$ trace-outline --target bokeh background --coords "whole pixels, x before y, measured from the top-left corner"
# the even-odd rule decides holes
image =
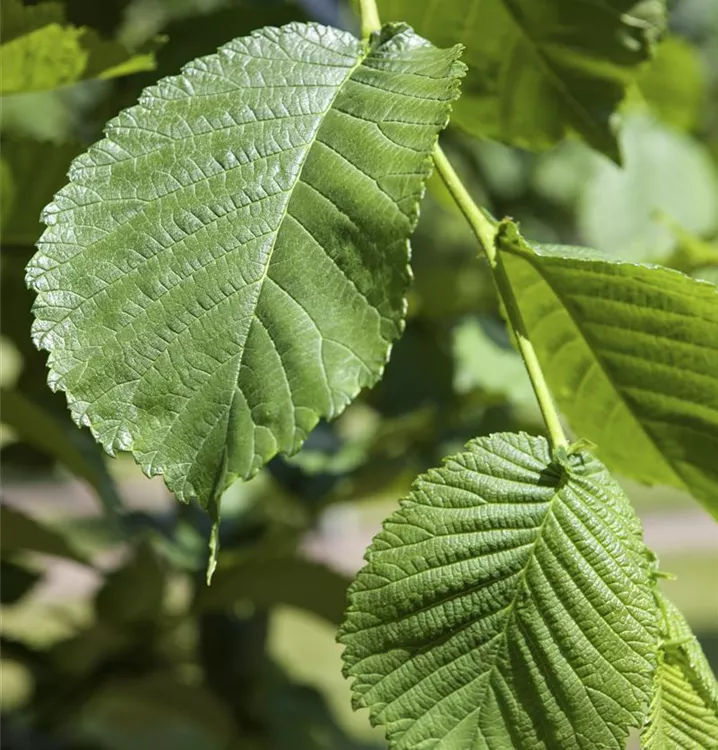
[[[507,336],[488,277],[466,226],[437,180],[432,177],[413,245],[415,276],[406,333],[394,350],[382,384],[361,396],[335,423],[320,425],[297,457],[276,459],[251,483],[232,486],[225,497],[221,564],[211,589],[203,584],[209,522],[199,509],[175,503],[159,480],[146,480],[128,457],[104,458],[88,433],[73,426],[61,397],[46,389],[44,359],[29,342],[31,296],[23,284],[23,268],[41,231],[39,212],[63,184],[71,159],[101,135],[103,124],[160,77],[178,72],[183,63],[257,27],[311,19],[356,30],[350,4],[332,0],[103,0],[67,0],[38,7],[84,29],[83,45],[110,44],[105,54],[129,54],[124,75],[60,86],[3,67],[1,135],[2,302],[2,504],[2,738],[4,748],[115,750],[327,749],[382,748],[385,742],[363,713],[353,714],[334,636],[344,605],[345,589],[371,537],[417,475],[474,436],[504,430],[543,431],[528,381]],[[475,197],[497,216],[513,216],[532,240],[590,245],[627,260],[657,261],[718,283],[718,1],[675,0],[668,35],[621,107],[623,169],[573,139],[537,156],[494,142],[470,140],[449,128],[443,145]],[[698,633],[714,669],[718,669],[718,525],[690,498],[673,490],[626,484],[626,489],[643,519],[647,541],[660,557],[661,569],[676,576],[663,584]],[[16,21],[20,0],[2,0],[2,44],[44,44]]]

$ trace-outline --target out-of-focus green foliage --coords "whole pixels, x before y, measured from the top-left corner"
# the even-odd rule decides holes
[[[54,89],[92,78],[107,79],[153,69],[155,64],[153,52],[157,44],[150,44],[135,54],[118,42],[105,40],[92,28],[75,26],[66,22],[64,5],[58,2],[45,2],[38,5],[26,6],[19,0],[3,0],[1,22],[3,33],[0,48],[0,94],[5,95]]]
[[[67,416],[64,397],[48,391],[44,358],[29,342],[32,297],[21,278],[40,232],[39,213],[63,184],[72,158],[102,136],[103,125],[161,76],[177,74],[182,64],[256,28],[299,20],[351,19],[350,3],[249,0],[71,0],[28,5],[21,13],[40,20],[32,33],[14,38],[38,60],[54,60],[66,47],[40,48],[44,28],[75,29],[73,56],[51,72],[56,89],[3,95],[0,163],[2,358],[17,360],[16,375],[4,381],[1,408],[6,431],[0,451],[7,501],[0,517],[2,577],[3,739],[16,748],[140,750],[144,748],[333,750],[381,748],[384,740],[349,715],[348,688],[341,683],[330,633],[342,610],[347,576],[360,565],[361,549],[416,476],[478,435],[515,430],[542,431],[531,391],[502,320],[491,282],[464,221],[436,178],[430,180],[413,246],[406,332],[393,349],[383,380],[330,424],[321,422],[296,457],[273,459],[249,485],[236,485],[223,496],[222,558],[210,590],[203,582],[209,524],[194,506],[174,508],[159,491],[148,500],[133,466],[104,460],[87,429],[79,430]],[[474,141],[452,126],[442,144],[471,191],[496,217],[513,216],[531,241],[597,245],[615,260],[649,259],[718,282],[718,202],[715,185],[718,154],[718,4],[697,0],[677,0],[655,61],[636,65],[643,52],[632,54],[625,79],[612,86],[611,109],[627,89],[617,133],[625,157],[622,170],[586,145],[586,139],[611,153],[609,110],[594,112],[598,131],[560,122],[554,106],[512,109],[524,90],[555,103],[555,93],[534,85],[539,74],[501,89],[492,73],[490,92],[475,91],[456,112],[463,126],[508,143],[547,147],[567,131],[581,133],[538,155],[490,141]],[[710,589],[716,549],[699,537],[706,519],[677,495],[630,485],[628,493],[648,520],[671,528],[656,544],[667,569],[680,574],[671,594],[695,625],[714,669],[718,662],[718,632]],[[94,57],[109,46],[130,60],[147,62],[142,72],[100,81],[83,79],[113,69],[119,60]],[[140,51],[159,34],[169,38],[154,54],[157,70]],[[26,85],[49,80],[47,71],[18,76]],[[500,66],[510,59],[498,45],[485,51]],[[681,653],[672,651],[670,668],[686,669]],[[90,516],[80,500],[92,495],[97,509]],[[466,80],[470,96],[481,79]],[[2,47],[14,44],[5,27]],[[3,13],[19,4],[2,0]]]

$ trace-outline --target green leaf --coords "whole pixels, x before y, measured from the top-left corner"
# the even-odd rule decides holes
[[[51,387],[65,391],[75,420],[88,425],[107,451],[130,450],[148,475],[161,474],[180,500],[196,497],[207,508],[236,477],[249,478],[277,452],[295,453],[320,417],[335,417],[358,392],[379,379],[392,343],[402,331],[408,273],[408,238],[414,226],[434,144],[458,92],[459,50],[438,51],[404,26],[389,27],[367,48],[349,34],[321,26],[294,24],[236,40],[145,92],[139,103],[109,124],[106,138],[73,163],[70,182],[43,214],[48,227],[28,268],[28,282],[38,293],[34,341],[50,351]]]
[[[691,132],[699,123],[706,92],[706,77],[698,49],[681,37],[671,36],[664,40],[657,49],[655,59],[637,76],[635,92],[656,115],[659,120],[676,129]]]
[[[716,750],[718,746],[718,686],[700,646],[681,612],[666,598],[657,593],[662,612],[662,636],[664,640],[659,653],[659,663],[654,682],[654,690],[647,722],[641,737],[643,750]]]
[[[604,159],[595,158],[592,167],[587,165],[578,210],[578,222],[580,233],[587,243],[602,251],[626,260],[662,261],[678,243],[662,217],[668,217],[687,232],[707,236],[718,230],[718,174],[706,147],[688,135],[676,132],[645,116],[633,116],[627,119],[621,135],[621,147],[625,157],[625,166],[621,169]]]
[[[643,723],[656,659],[657,615],[652,589],[652,564],[641,540],[638,522],[624,493],[599,462],[584,452],[553,462],[545,439],[521,434],[498,434],[469,442],[466,452],[448,458],[444,466],[420,477],[369,548],[366,565],[350,589],[350,606],[341,632],[346,674],[354,679],[355,706],[369,706],[373,722],[385,724],[392,749],[426,747],[456,750],[480,748],[623,750],[629,728]]]
[[[82,563],[86,562],[82,555],[69,544],[63,536],[29,516],[25,515],[3,503],[0,507],[0,546],[5,554],[23,551],[29,551],[66,558]]]
[[[605,259],[595,252],[584,248],[528,245],[512,223],[502,223],[497,244],[505,254],[505,264],[519,301],[519,306],[553,394],[576,433],[598,445],[598,455],[615,471],[645,483],[684,486],[718,518],[718,507],[718,291],[715,286],[664,268]]]
[[[33,246],[42,232],[40,216],[42,210],[49,200],[66,182],[67,173],[71,162],[83,149],[76,143],[59,144],[34,141],[27,139],[2,139],[2,169],[7,176],[0,197],[3,203],[1,228],[3,245]]]
[[[159,42],[151,42],[144,49],[134,53],[118,42],[102,39],[93,29],[73,26],[65,22],[64,9],[60,3],[45,3],[35,6],[25,6],[18,0],[2,0],[2,14],[3,38],[0,47],[0,92],[3,96],[16,93],[49,90],[92,78],[111,78],[154,69],[154,51]]]
[[[619,154],[610,120],[640,64],[649,58],[653,42],[663,24],[666,4],[661,0],[605,0],[599,3],[588,0],[496,0],[487,3],[476,0],[379,0],[379,7],[383,21],[404,20],[437,45],[465,44],[468,73],[461,100],[457,104],[452,121],[474,135],[488,137],[528,149],[546,149],[572,130],[580,134],[589,144],[617,159]]]
[[[204,587],[198,591],[197,605],[201,610],[227,609],[240,600],[250,600],[257,608],[264,609],[280,604],[297,607],[312,612],[337,625],[341,622],[346,602],[346,593],[349,581],[345,576],[321,564],[294,556],[248,558],[238,564],[217,568],[211,587]]]

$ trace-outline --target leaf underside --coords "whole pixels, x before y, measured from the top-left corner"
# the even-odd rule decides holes
[[[553,464],[546,440],[525,435],[499,434],[469,442],[467,449],[418,479],[411,494],[389,518],[367,553],[367,563],[350,589],[350,604],[341,633],[346,675],[352,678],[356,706],[369,706],[373,722],[386,725],[391,747],[399,749],[432,748],[436,750],[553,750],[557,748],[624,749],[629,727],[643,723],[656,660],[657,616],[649,558],[641,541],[638,522],[624,493],[597,460],[583,453],[566,458],[563,465]]]
[[[610,120],[631,81],[651,54],[653,42],[664,24],[665,0],[493,0],[489,3],[476,0],[379,0],[380,14],[385,21],[404,20],[437,45],[465,44],[468,70],[462,98],[457,104],[452,120],[473,135],[492,138],[525,148],[543,149],[557,142],[569,131],[576,131],[591,145],[617,160],[618,150]]]
[[[528,246],[511,224],[503,224],[498,245],[505,253],[507,270],[518,297],[523,317],[555,398],[576,433],[598,444],[598,455],[612,470],[646,483],[685,486],[718,519],[718,293],[717,287],[666,268],[603,259],[585,248]]]
[[[643,750],[716,750],[718,746],[718,686],[700,646],[684,617],[670,601],[659,595],[662,603],[662,633],[664,644],[659,653],[659,662],[654,683],[654,691],[646,726],[640,737]]]
[[[292,24],[238,39],[145,91],[138,104],[108,124],[105,138],[72,164],[69,182],[43,214],[47,226],[27,273],[28,282],[38,294],[33,340],[50,352],[50,386],[65,390],[74,419],[90,428],[108,452],[130,450],[148,475],[163,473],[168,486],[182,501],[195,496],[206,506],[236,477],[248,478],[276,453],[296,451],[320,417],[335,417],[362,387],[374,384],[403,325],[410,237],[438,133],[446,125],[463,67],[457,60],[460,49],[437,50],[404,26],[389,27],[367,47],[347,33],[317,25]]]

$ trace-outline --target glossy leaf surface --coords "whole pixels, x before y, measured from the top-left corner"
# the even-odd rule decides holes
[[[462,70],[457,50],[439,51],[404,27],[389,27],[367,47],[347,33],[321,26],[294,24],[238,39],[144,92],[141,101],[109,124],[106,138],[73,163],[68,184],[45,211],[46,231],[28,268],[28,282],[38,293],[34,334],[37,346],[50,350],[51,386],[64,390],[76,421],[88,425],[107,451],[130,450],[148,475],[161,474],[180,500],[195,497],[207,507],[235,477],[249,478],[275,453],[296,451],[320,417],[335,417],[362,387],[374,384],[403,325],[408,271],[408,238],[415,224],[436,135],[445,126]]]

